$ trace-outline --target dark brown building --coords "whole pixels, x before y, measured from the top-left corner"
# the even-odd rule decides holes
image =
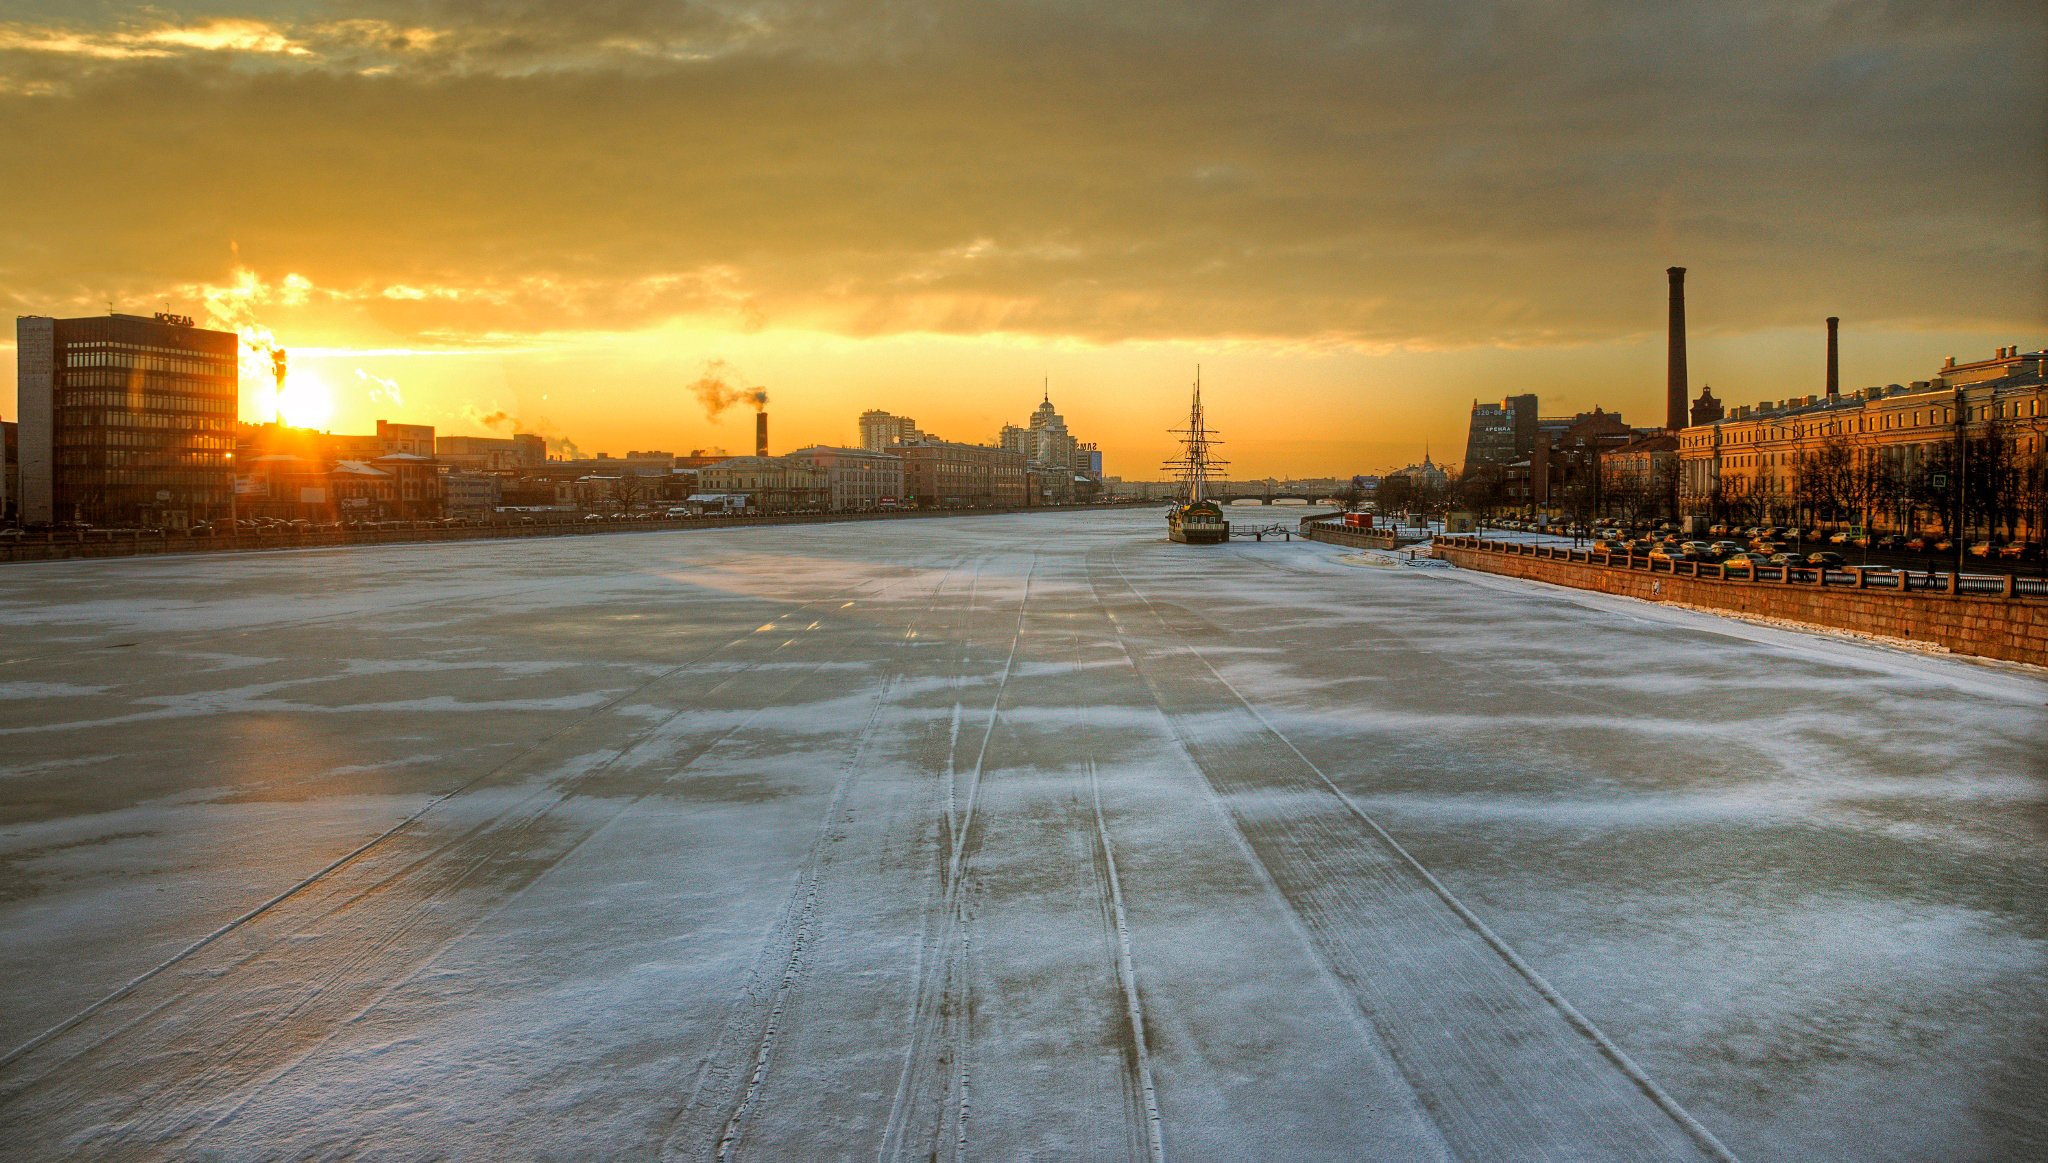
[[[1021,453],[996,447],[935,441],[890,447],[889,451],[903,459],[904,492],[921,508],[974,507],[1022,507],[1027,501],[1027,458]]]
[[[230,515],[233,492],[232,461],[238,405],[238,336],[194,327],[189,318],[165,314],[148,317],[113,315],[64,320],[29,315],[17,319],[21,519],[26,524],[78,521],[101,526],[156,525],[175,528]]]

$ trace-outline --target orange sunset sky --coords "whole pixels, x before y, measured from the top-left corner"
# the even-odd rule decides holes
[[[1348,474],[1461,455],[1469,402],[1533,390],[1551,415],[1603,405],[1642,425],[1661,420],[1665,266],[1689,267],[1692,380],[1736,404],[1821,390],[1823,316],[1842,316],[1844,386],[1924,379],[1945,357],[2048,342],[2043,203],[2048,203],[2048,18],[2037,3],[1078,3],[682,3],[430,0],[205,5],[0,1],[0,288],[18,315],[170,310],[271,334],[292,353],[291,416],[354,432],[381,418],[433,424],[445,435],[531,429],[582,452],[751,446],[744,408],[710,418],[688,387],[714,359],[770,393],[774,447],[853,442],[861,409],[896,410],[946,438],[985,441],[1036,405],[1041,383],[1115,476],[1154,479],[1197,362],[1238,476]],[[269,383],[247,376],[243,418],[271,417]]]

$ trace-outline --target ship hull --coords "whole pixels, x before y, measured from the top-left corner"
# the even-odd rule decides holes
[[[1186,544],[1214,544],[1227,542],[1229,538],[1229,527],[1227,523],[1196,522],[1184,522],[1170,517],[1168,523],[1168,536],[1171,541]]]

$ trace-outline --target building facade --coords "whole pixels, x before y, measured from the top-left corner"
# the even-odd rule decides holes
[[[894,448],[903,460],[906,493],[920,508],[987,507],[1023,507],[1027,500],[1027,459],[1023,454],[997,447],[936,441]]]
[[[697,487],[700,494],[746,495],[749,508],[765,513],[824,510],[829,506],[830,492],[827,472],[812,462],[801,458],[744,456],[731,458],[698,470]]]
[[[1659,430],[1599,453],[1601,493],[1600,515],[1615,515],[1631,522],[1672,519],[1678,516],[1679,452],[1680,436]]]
[[[1469,423],[1467,448],[1462,473],[1467,477],[1480,473],[1502,474],[1511,463],[1529,456],[1534,446],[1538,423],[1538,397],[1532,393],[1504,398],[1499,404],[1473,402]]]
[[[17,318],[20,516],[25,525],[76,521],[96,525],[149,525],[177,528],[230,515],[233,498],[233,458],[238,404],[238,336],[197,328],[189,318],[161,313],[153,317],[112,314],[81,319]]]
[[[434,442],[433,454],[443,463],[463,469],[493,471],[515,471],[519,469],[543,467],[547,462],[545,439],[538,434],[519,433],[507,438],[452,436],[438,437]]]
[[[1959,365],[1951,359],[1927,380],[1826,395],[1810,395],[1729,408],[1722,420],[1686,429],[1680,440],[1681,505],[1688,514],[1735,521],[1847,524],[1900,533],[1938,532],[1983,537],[1999,535],[2041,540],[2041,478],[2048,469],[2048,388],[2043,388],[2048,351],[2020,352],[2016,347],[2000,349],[1990,358]]]
[[[918,429],[914,420],[905,416],[897,416],[882,410],[870,410],[861,414],[858,420],[861,448],[870,451],[888,451],[899,445],[922,443],[930,437]]]
[[[452,516],[478,517],[490,514],[500,504],[502,496],[502,478],[496,474],[459,470],[443,472],[442,483],[445,512]]]
[[[826,446],[814,446],[789,453],[789,457],[806,461],[825,472],[829,507],[836,511],[867,511],[899,505],[905,496],[904,461],[899,454]]]

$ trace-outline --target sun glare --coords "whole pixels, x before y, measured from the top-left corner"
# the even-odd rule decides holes
[[[295,369],[287,376],[284,387],[277,400],[277,415],[284,424],[296,427],[324,429],[330,421],[333,413],[333,401],[327,385],[311,372]]]

